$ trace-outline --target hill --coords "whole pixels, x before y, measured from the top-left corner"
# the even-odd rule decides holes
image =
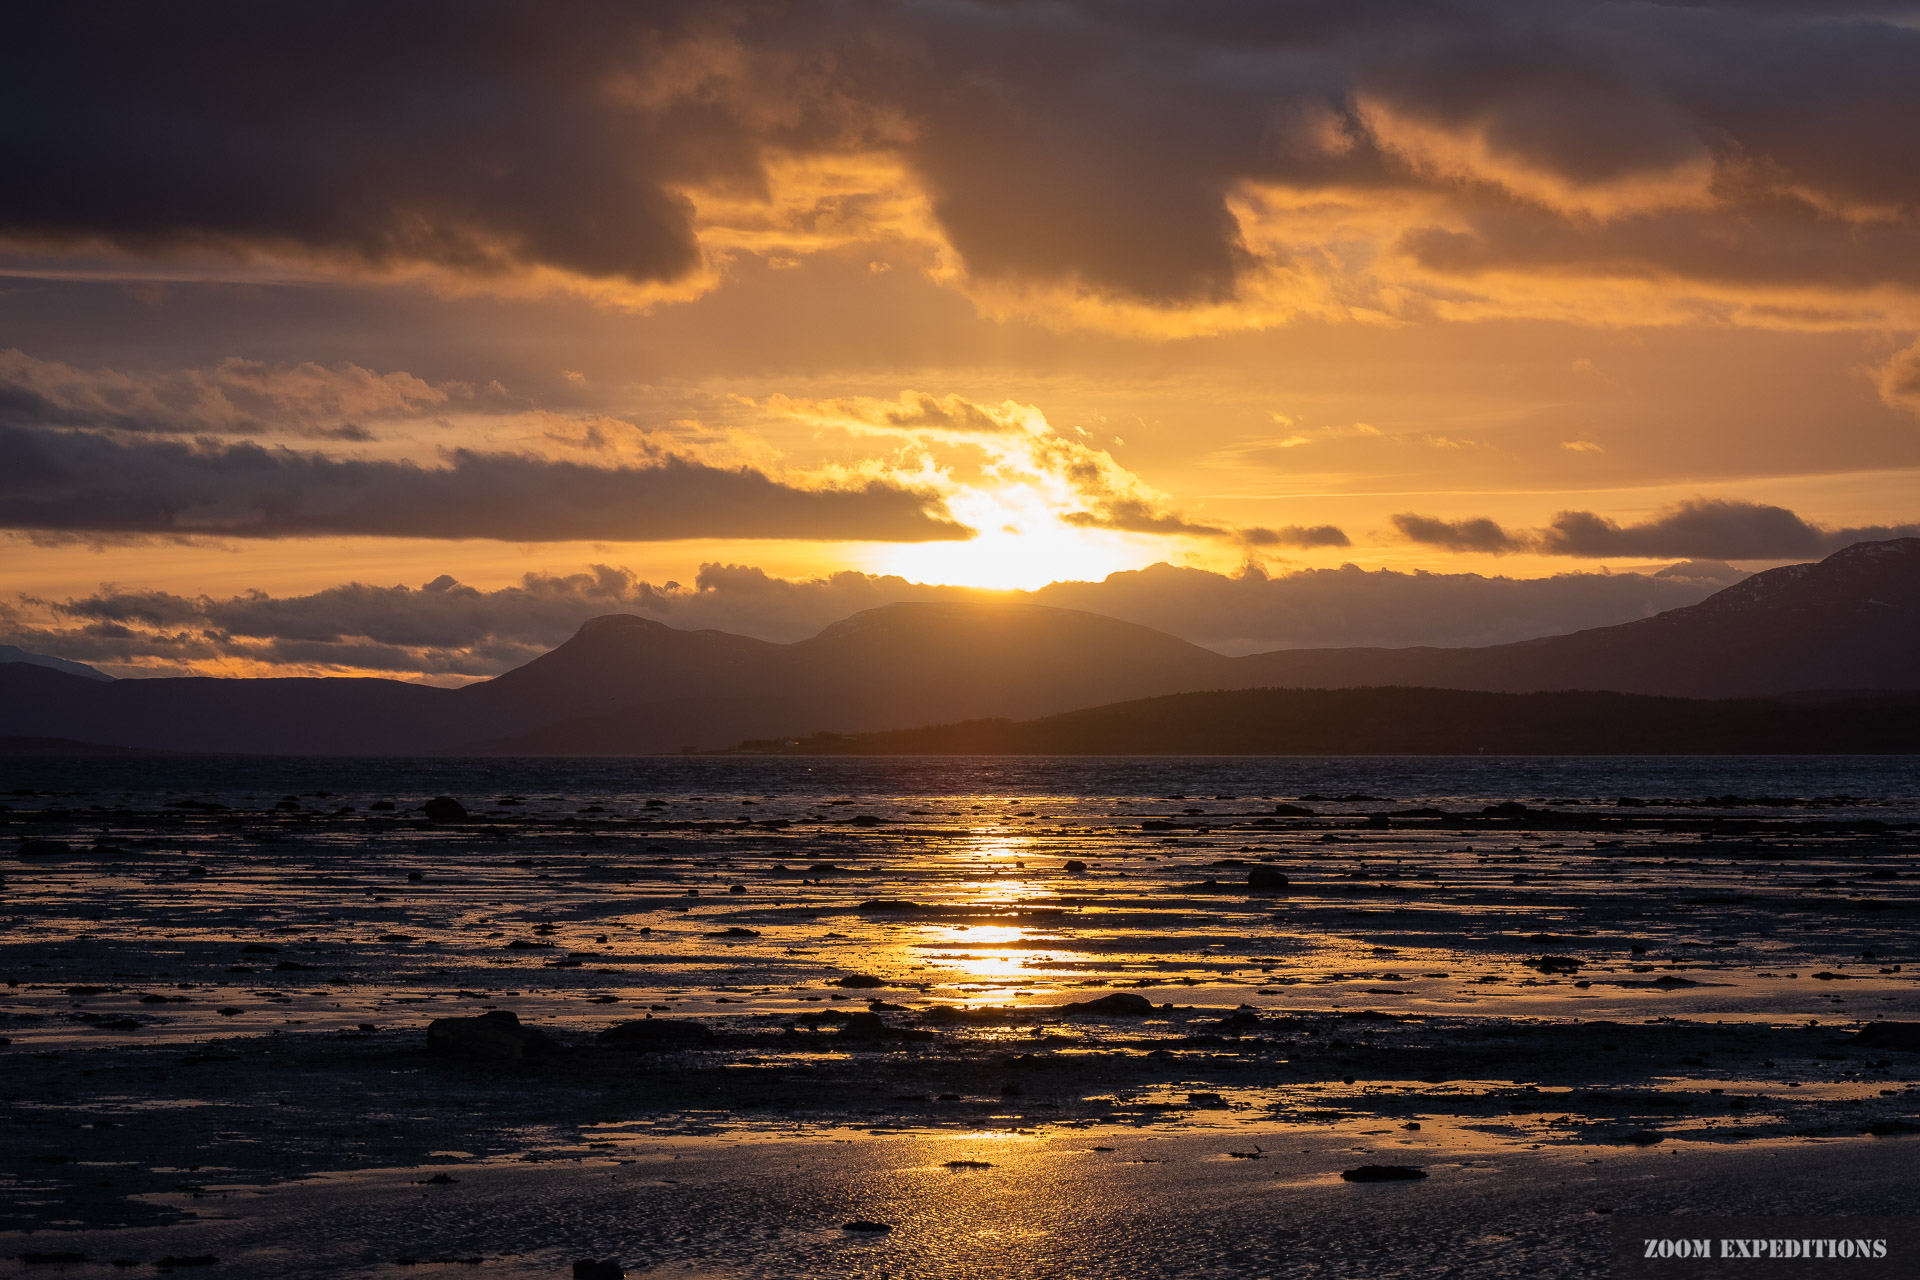
[[[1095,707],[1028,721],[991,719],[913,729],[741,743],[737,753],[800,755],[1290,755],[1881,754],[1920,753],[1920,695],[1883,695],[1827,701],[1699,700],[1604,692],[1504,693],[1393,687],[1352,689],[1259,689],[1180,694]]]
[[[1628,623],[1510,644],[1468,649],[1363,649],[1283,651],[1246,657],[1248,685],[1326,688],[1393,684],[1515,692],[1561,689],[1598,689],[1699,698],[1768,696],[1797,691],[1836,689],[1920,689],[1920,537],[1854,544],[1818,562],[1787,566],[1754,575],[1698,603]]]
[[[19,663],[41,666],[103,682],[113,681],[113,677],[86,664],[52,656],[31,652],[10,644],[0,644],[0,664]]]

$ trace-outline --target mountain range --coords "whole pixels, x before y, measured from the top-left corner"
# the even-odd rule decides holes
[[[1920,691],[1920,537],[1855,544],[1820,561],[1758,573],[1700,603],[1625,624],[1483,648],[1285,650],[1231,658],[1149,628],[1090,613],[1020,604],[904,603],[855,614],[796,644],[778,644],[712,630],[686,631],[634,615],[596,617],[559,648],[493,679],[456,690],[361,678],[168,678],[112,680],[32,662],[0,660],[0,733],[172,750],[306,754],[645,754],[726,747],[746,739],[785,740],[825,732],[848,734],[993,718],[1026,720],[1113,703],[1199,691],[1400,686],[1513,693],[1587,689],[1686,698],[1768,698],[1812,691]]]

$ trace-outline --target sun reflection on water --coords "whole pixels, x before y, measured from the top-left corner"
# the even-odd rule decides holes
[[[1030,945],[1030,931],[1016,926],[980,925],[929,925],[919,928],[919,940],[913,944],[917,949],[935,951],[934,959],[958,971],[956,977],[980,979],[1004,979],[1027,976],[1022,972],[1031,964],[1052,959],[1054,952]]]

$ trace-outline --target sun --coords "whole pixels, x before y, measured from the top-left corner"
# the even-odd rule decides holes
[[[1166,556],[1165,540],[1111,530],[1080,527],[1064,523],[1045,497],[1022,485],[994,491],[970,490],[949,499],[949,509],[979,534],[965,541],[886,545],[874,547],[868,571],[898,575],[916,583],[1000,590],[1032,590],[1056,581],[1098,581],[1115,572],[1141,568]]]

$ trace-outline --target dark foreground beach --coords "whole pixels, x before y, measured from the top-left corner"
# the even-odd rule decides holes
[[[180,1270],[247,1276],[567,1275],[575,1258],[617,1259],[631,1275],[1581,1276],[1603,1273],[1612,1215],[1668,1213],[1901,1214],[1920,1185],[1920,996],[1915,987],[1920,770],[1903,759],[1606,761],[62,761],[8,761],[0,1025],[0,1268],[81,1276]],[[1415,1171],[1381,1183],[1340,1177],[1370,1164]],[[421,810],[445,793],[465,816]]]

